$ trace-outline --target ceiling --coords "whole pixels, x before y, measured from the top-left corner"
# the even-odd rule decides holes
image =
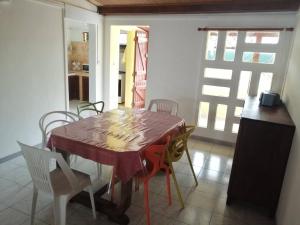
[[[147,14],[168,13],[211,13],[234,12],[243,12],[276,11],[298,11],[300,4],[300,0],[88,0],[92,3],[98,6],[100,14],[142,14],[149,13]]]

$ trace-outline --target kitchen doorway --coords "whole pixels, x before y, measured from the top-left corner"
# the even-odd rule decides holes
[[[111,26],[111,41],[110,52],[111,56],[110,65],[110,72],[111,80],[110,89],[112,94],[110,97],[112,108],[145,108],[145,101],[147,77],[148,46],[149,27],[147,26]]]
[[[89,33],[89,24],[73,20],[66,20],[66,34],[67,56],[67,73],[68,89],[69,111],[76,112],[77,105],[89,101]]]

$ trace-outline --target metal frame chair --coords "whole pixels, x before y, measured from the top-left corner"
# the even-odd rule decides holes
[[[151,112],[156,105],[156,111],[159,112],[163,112],[168,113],[172,115],[177,115],[178,109],[178,103],[172,100],[164,99],[152,99],[150,102],[148,109]]]
[[[185,126],[185,128],[184,133],[182,133],[178,136],[173,139],[170,144],[166,155],[166,162],[168,165],[171,171],[172,176],[175,184],[178,197],[181,204],[182,208],[184,208],[184,203],[176,177],[172,163],[175,162],[179,161],[184,153],[185,151],[189,162],[195,181],[197,187],[198,183],[196,175],[194,171],[191,159],[188,150],[187,143],[188,139],[191,134],[195,129],[195,126]]]
[[[71,123],[83,118],[78,115],[72,112],[64,111],[52,111],[45,114],[40,118],[39,123],[39,127],[42,133],[42,148],[46,148],[47,147],[47,143],[50,136],[52,130],[57,127],[63,125]]]
[[[77,114],[79,115],[83,113],[81,112],[88,111],[92,111],[97,113],[95,114],[99,114],[103,112],[104,108],[104,102],[102,101],[98,101],[100,102],[90,103],[86,103],[77,105]]]
[[[68,201],[84,189],[87,188],[89,193],[92,207],[93,217],[96,218],[96,215],[94,199],[90,176],[87,174],[71,169],[63,158],[62,155],[56,152],[47,151],[23,144],[18,141],[22,153],[26,161],[28,169],[32,178],[33,184],[33,197],[31,215],[31,225],[34,225],[34,220],[37,201],[38,193],[42,192],[52,196],[54,200],[54,211],[55,225],[66,225],[66,209]],[[56,161],[59,167],[51,171],[50,168],[50,163],[53,159]]]
[[[95,112],[96,114],[97,115],[102,113],[104,109],[104,102],[102,101],[98,101],[100,102],[90,103],[86,103],[77,105],[77,112],[78,116],[83,117],[84,117],[83,113],[88,111],[91,112]],[[100,177],[102,173],[102,168],[101,164],[97,163],[97,169],[98,177]],[[100,109],[99,107],[100,104]]]

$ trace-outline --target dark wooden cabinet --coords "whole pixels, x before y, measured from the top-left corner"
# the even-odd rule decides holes
[[[72,76],[68,76],[69,95],[69,100],[78,100],[80,99],[79,84],[79,76],[77,75],[70,75]]]
[[[237,139],[234,158],[232,168],[228,189],[227,204],[230,204],[236,200],[240,202],[247,202],[260,208],[264,208],[268,210],[270,216],[274,216],[276,211],[289,154],[295,129],[294,124],[287,111],[284,105],[272,108],[266,107],[260,107],[258,99],[254,97],[249,97],[246,101],[240,122],[240,126]]]
[[[82,100],[85,101],[89,101],[89,77],[82,77]]]

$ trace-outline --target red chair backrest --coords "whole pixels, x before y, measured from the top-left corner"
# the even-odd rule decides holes
[[[160,144],[152,145],[145,151],[145,158],[147,162],[148,174],[147,177],[149,177],[149,178],[153,176],[159,171],[163,168],[166,168],[165,160],[165,156],[170,140],[170,136],[167,136]],[[149,166],[148,162],[149,163],[151,164],[151,168],[148,167]]]

